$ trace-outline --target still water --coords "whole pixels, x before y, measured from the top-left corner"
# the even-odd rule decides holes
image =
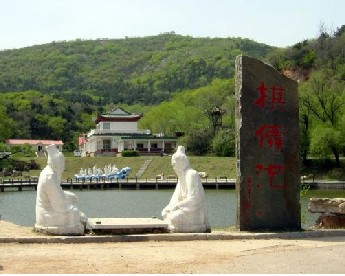
[[[72,190],[80,198],[77,207],[88,217],[154,217],[161,218],[160,212],[168,203],[174,190],[167,190],[85,190]],[[34,226],[35,222],[35,209],[36,191],[25,191],[21,192],[15,191],[12,192],[8,191],[0,194],[0,213],[1,219],[15,223],[24,226]],[[206,197],[206,201],[208,208],[210,225],[212,229],[217,228],[232,226],[236,224],[236,206],[237,202],[235,190],[205,190]],[[311,190],[301,197],[301,206],[302,228],[306,229],[312,226],[319,215],[307,212],[307,205],[310,197],[345,197],[345,190]]]

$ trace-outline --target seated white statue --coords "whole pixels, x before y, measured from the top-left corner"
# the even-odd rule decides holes
[[[40,174],[37,188],[36,209],[36,220],[35,229],[47,234],[62,235],[83,235],[87,218],[84,214],[77,209],[74,205],[77,201],[77,197],[74,193],[63,191],[61,186],[60,186],[62,173],[64,170],[64,155],[57,149],[55,145],[50,145],[45,148],[48,154],[48,160],[47,165]]]
[[[185,153],[185,149],[183,146],[179,146],[176,152],[172,157],[172,165],[178,177],[178,181],[172,197],[168,205],[163,209],[162,214],[163,220],[169,224],[169,230],[172,232],[207,232],[210,230],[207,216],[208,216],[205,202],[204,190],[198,173],[190,167],[189,161]]]

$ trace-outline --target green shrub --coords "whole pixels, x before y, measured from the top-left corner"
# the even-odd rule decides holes
[[[228,157],[232,157],[235,156],[235,131],[231,129],[220,129],[216,134],[212,141],[211,145],[212,149],[216,156]]]
[[[335,168],[331,170],[327,173],[327,175],[329,179],[342,180],[344,179],[344,174],[345,176],[344,170],[340,168]]]
[[[135,150],[126,150],[121,152],[122,157],[135,157],[139,156],[139,152]]]

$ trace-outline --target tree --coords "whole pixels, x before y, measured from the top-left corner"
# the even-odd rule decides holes
[[[301,102],[303,112],[301,115],[305,125],[309,128],[310,119],[315,122],[310,139],[311,147],[312,151],[320,156],[325,156],[326,152],[332,153],[334,155],[337,165],[340,166],[339,155],[344,145],[340,138],[341,132],[340,130],[344,128],[342,121],[344,115],[345,93],[344,82],[333,77],[330,73],[330,71],[320,71],[312,74],[309,81],[300,86]]]
[[[55,139],[61,138],[66,131],[66,125],[67,121],[61,117],[57,116],[55,117],[50,117],[48,123],[49,128],[52,130],[51,136]]]
[[[337,28],[336,32],[334,34],[335,37],[339,37],[344,34],[345,34],[345,25],[341,25],[343,26]]]
[[[213,134],[210,128],[205,128],[207,129],[200,129],[193,132],[188,135],[185,140],[185,144],[187,145],[187,149],[191,152],[196,155],[203,155],[209,152],[211,146],[210,146],[213,136]]]
[[[301,86],[301,103],[316,117],[321,121],[325,123],[330,123],[332,127],[335,126],[339,120],[342,114],[345,103],[345,92],[344,83],[339,80],[332,78],[331,72],[321,71],[314,73],[310,76],[310,80]]]
[[[337,167],[341,167],[340,162],[340,155],[341,151],[343,151],[345,147],[344,132],[329,126],[330,127],[325,127],[324,123],[314,128],[312,132],[311,138],[311,149],[312,153],[324,158],[328,158],[329,155],[332,154],[334,155],[336,164]]]
[[[304,164],[308,163],[307,162],[307,159],[310,148],[310,114],[306,108],[302,105],[300,107],[300,123],[301,143],[301,156]]]
[[[0,106],[0,116],[1,120],[0,129],[0,142],[13,137],[11,136],[13,135],[15,130],[14,129],[15,124],[13,119],[9,117],[8,116],[4,107]]]
[[[217,132],[211,143],[212,151],[218,156],[230,157],[235,156],[235,133],[234,129],[221,129],[217,131]]]

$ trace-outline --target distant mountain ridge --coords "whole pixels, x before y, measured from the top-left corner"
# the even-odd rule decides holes
[[[84,97],[90,97],[93,102],[113,102],[131,104],[141,104],[152,105],[168,100],[177,92],[187,89],[193,89],[209,85],[215,78],[224,79],[232,78],[234,71],[234,60],[239,53],[262,59],[274,48],[248,39],[236,38],[196,38],[170,33],[165,33],[161,35],[139,38],[84,40],[79,40],[64,42],[56,42],[0,52],[0,92],[15,92],[33,90],[45,93],[53,93],[67,98]]]

